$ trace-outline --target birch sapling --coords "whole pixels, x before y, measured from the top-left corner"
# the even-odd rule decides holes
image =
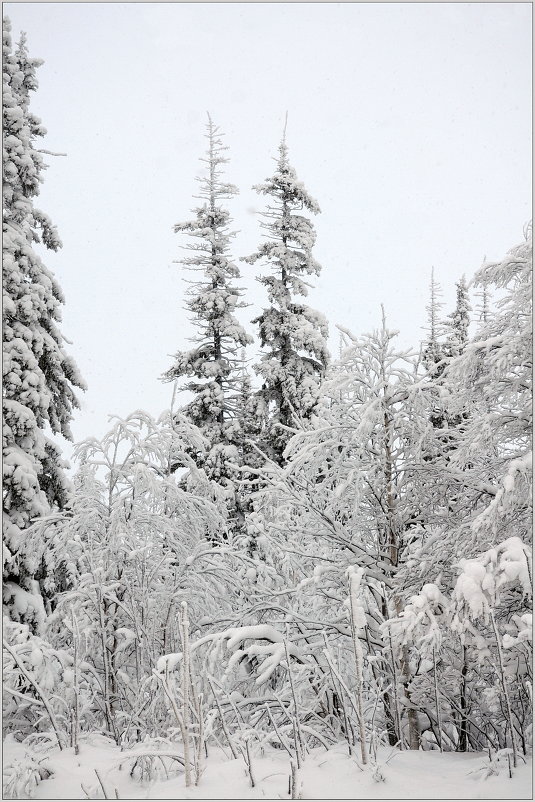
[[[362,763],[366,765],[368,761],[363,709],[363,652],[359,637],[359,631],[365,624],[365,614],[359,599],[360,586],[365,569],[351,567],[348,571],[351,629],[356,671],[356,700]]]
[[[185,783],[186,787],[190,787],[191,783],[191,776],[189,732],[189,696],[190,674],[190,655],[189,632],[189,624],[187,602],[183,601],[181,605],[181,619],[180,619],[183,653],[181,668],[182,712],[184,747],[185,775]]]

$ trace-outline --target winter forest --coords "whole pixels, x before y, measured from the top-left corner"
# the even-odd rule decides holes
[[[243,254],[235,248],[233,161],[226,134],[210,114],[198,134],[198,182],[191,186],[192,209],[177,210],[175,266],[186,284],[183,315],[190,347],[175,352],[160,380],[169,388],[170,407],[112,417],[107,434],[75,443],[69,462],[62,451],[87,384],[62,332],[63,292],[53,270],[62,232],[40,207],[40,189],[55,161],[45,148],[43,123],[32,110],[41,61],[6,17],[3,26],[3,733],[4,741],[3,798],[305,799],[530,798],[532,749],[531,324],[532,224],[519,219],[517,241],[497,260],[467,267],[455,285],[455,303],[447,305],[430,253],[425,330],[410,350],[401,346],[377,287],[377,324],[371,333],[348,330],[309,305],[309,291],[327,265],[317,261],[315,224],[322,202],[309,193],[315,177],[296,174],[290,124],[281,130],[272,161],[251,176],[261,212],[248,222],[257,235],[257,249]],[[249,300],[240,280],[251,270],[261,284],[262,311],[244,325]],[[328,345],[329,326],[335,332],[336,350]]]

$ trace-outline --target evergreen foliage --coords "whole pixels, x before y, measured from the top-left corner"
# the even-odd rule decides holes
[[[181,264],[200,275],[190,283],[187,293],[187,306],[197,333],[193,339],[195,346],[190,350],[177,352],[174,365],[165,374],[165,380],[173,380],[184,376],[191,379],[184,387],[195,396],[183,409],[189,418],[202,432],[208,442],[207,453],[198,456],[208,477],[226,484],[233,473],[227,464],[239,462],[238,445],[240,435],[239,416],[241,369],[240,350],[252,341],[235,316],[236,310],[245,305],[241,299],[241,291],[232,282],[240,277],[239,269],[229,257],[230,243],[234,235],[229,228],[231,221],[229,211],[220,203],[238,193],[236,187],[222,180],[222,166],[228,162],[219,130],[209,117],[207,128],[208,149],[202,161],[206,166],[206,174],[199,179],[201,205],[195,208],[195,219],[175,225],[175,231],[188,233],[193,241],[185,247],[193,254],[181,260]]]
[[[444,328],[440,316],[440,311],[445,304],[439,299],[442,297],[442,289],[439,283],[435,279],[434,266],[431,271],[430,290],[430,295],[429,304],[425,307],[428,315],[427,339],[425,343],[423,354],[424,363],[431,376],[439,376],[443,369],[442,361],[445,357],[441,340]]]
[[[47,216],[34,205],[45,167],[36,141],[46,133],[40,121],[30,110],[30,94],[37,89],[36,69],[42,62],[29,56],[23,34],[15,51],[12,46],[9,20],[4,20],[3,39],[3,303],[4,307],[3,330],[3,461],[4,579],[8,582],[4,595],[13,618],[38,623],[39,594],[37,579],[51,592],[44,543],[26,538],[26,531],[32,520],[66,504],[69,487],[59,449],[46,431],[71,439],[70,424],[73,408],[79,406],[73,388],[84,388],[84,383],[72,358],[67,355],[59,326],[63,293],[53,274],[43,263],[38,253],[38,245],[56,252],[61,245],[56,229]]]
[[[469,296],[467,283],[464,274],[456,284],[456,305],[454,310],[449,317],[450,322],[448,335],[447,352],[449,356],[457,356],[463,351],[468,339],[468,333],[470,322],[470,312],[472,311]]]
[[[288,149],[284,138],[280,145],[275,174],[263,183],[254,187],[258,193],[268,197],[268,206],[261,226],[267,233],[267,241],[263,242],[255,253],[244,259],[251,264],[259,262],[271,271],[271,275],[263,275],[258,279],[266,288],[270,305],[253,322],[258,324],[261,348],[267,349],[255,369],[263,382],[258,394],[259,404],[258,414],[268,422],[261,442],[267,454],[281,464],[283,460],[283,452],[292,430],[302,421],[308,421],[315,412],[320,396],[320,385],[325,373],[329,357],[327,349],[327,323],[323,315],[295,299],[295,295],[306,296],[310,285],[305,280],[308,275],[319,275],[321,268],[311,253],[316,237],[313,225],[309,219],[298,212],[304,209],[314,214],[320,213],[319,205],[309,194],[288,160]]]

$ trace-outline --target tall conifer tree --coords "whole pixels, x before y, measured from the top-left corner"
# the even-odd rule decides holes
[[[185,267],[201,275],[191,283],[187,293],[187,306],[197,333],[192,339],[195,344],[193,349],[176,353],[174,364],[163,377],[167,380],[183,377],[191,379],[184,387],[193,393],[193,399],[182,409],[201,430],[208,442],[207,453],[195,455],[199,464],[210,478],[227,485],[233,473],[227,463],[238,463],[240,437],[241,349],[253,341],[235,317],[236,310],[245,305],[241,298],[242,292],[232,282],[240,277],[239,269],[229,257],[230,242],[234,235],[229,229],[231,219],[228,210],[221,205],[221,201],[230,199],[239,192],[235,186],[224,181],[222,177],[222,166],[228,162],[220,132],[209,116],[207,127],[208,151],[201,161],[207,166],[206,174],[199,179],[201,205],[194,209],[195,219],[175,225],[175,232],[187,232],[194,240],[184,247],[193,254],[180,261]]]
[[[319,275],[321,267],[312,254],[316,236],[312,222],[298,211],[305,209],[314,214],[321,212],[317,202],[310,196],[288,160],[288,149],[284,137],[280,145],[275,174],[263,183],[254,187],[259,194],[268,196],[269,202],[261,227],[267,232],[267,240],[260,245],[257,251],[244,259],[250,264],[261,263],[272,273],[260,276],[259,281],[266,287],[270,304],[253,322],[258,324],[261,344],[266,350],[255,369],[262,379],[262,385],[258,393],[259,415],[268,421],[262,445],[270,457],[282,464],[284,448],[290,436],[287,428],[295,428],[296,422],[311,418],[318,404],[320,383],[325,374],[329,357],[326,340],[328,335],[327,322],[322,314],[295,299],[295,296],[307,296],[309,284],[304,280],[307,275]]]
[[[58,326],[61,318],[62,291],[53,274],[45,267],[34,246],[41,244],[55,252],[61,245],[57,231],[47,216],[33,205],[46,167],[35,141],[46,133],[40,121],[30,110],[30,93],[37,89],[36,70],[42,61],[28,57],[24,34],[13,52],[10,21],[5,18],[3,30],[3,308],[3,449],[4,597],[13,617],[36,622],[43,613],[37,578],[49,584],[43,543],[27,537],[26,532],[32,520],[66,503],[68,485],[58,447],[46,434],[46,430],[71,438],[69,425],[73,408],[78,406],[73,387],[85,388],[74,361],[64,352],[64,340]]]
[[[468,340],[468,331],[470,323],[470,313],[472,309],[469,298],[468,287],[464,274],[456,284],[456,305],[454,311],[449,315],[448,328],[448,336],[447,351],[449,356],[454,357],[462,353]]]
[[[443,333],[443,326],[440,319],[440,311],[445,304],[440,300],[442,296],[442,290],[440,284],[435,279],[434,266],[431,272],[431,279],[429,287],[429,304],[425,307],[428,315],[427,339],[424,346],[424,363],[431,376],[440,376],[444,366],[440,364],[444,357],[444,352],[443,345],[440,339]]]

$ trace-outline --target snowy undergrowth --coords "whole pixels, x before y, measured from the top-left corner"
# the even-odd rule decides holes
[[[108,798],[135,799],[289,799],[290,759],[278,750],[268,749],[254,757],[255,788],[251,787],[247,771],[241,759],[228,760],[219,749],[210,749],[205,770],[198,787],[185,788],[183,773],[170,765],[174,761],[161,762],[157,780],[142,780],[138,771],[132,771],[138,749],[124,752],[100,736],[88,736],[81,745],[78,757],[71,748],[61,751],[54,749],[32,759],[35,764],[40,759],[42,776],[51,775],[13,798],[66,799],[104,798],[103,787]],[[383,748],[378,751],[377,763],[362,769],[356,759],[348,757],[346,745],[341,743],[327,751],[319,748],[311,751],[300,773],[301,799],[528,799],[532,797],[531,762],[522,763],[509,778],[507,755],[495,756],[491,763],[485,753],[440,753],[436,751],[399,751]],[[4,745],[4,778],[13,777],[17,767],[28,762],[28,749],[9,736]],[[161,754],[180,754],[180,748],[167,748]]]
[[[84,386],[59,330],[62,289],[33,246],[39,243],[54,251],[61,245],[52,223],[34,204],[45,167],[37,141],[45,132],[29,107],[39,60],[28,57],[24,34],[13,49],[8,20],[4,28],[4,307],[4,732],[8,738],[5,798],[166,798],[327,798],[516,797],[532,745],[532,325],[532,231],[498,263],[485,263],[471,282],[457,281],[455,310],[443,320],[439,289],[433,275],[426,340],[402,351],[382,312],[380,328],[363,336],[341,329],[338,360],[327,355],[327,320],[303,302],[320,265],[312,255],[316,231],[306,215],[320,210],[290,165],[284,136],[275,173],[255,188],[266,199],[260,247],[243,261],[258,270],[267,305],[257,319],[259,359],[250,375],[246,346],[254,343],[235,315],[244,307],[228,202],[237,192],[223,177],[227,148],[209,117],[207,150],[194,215],[174,229],[190,236],[182,268],[196,271],[183,296],[196,334],[163,378],[175,382],[171,409],[156,417],[144,410],[113,419],[109,433],[77,444],[72,487],[51,432],[69,438],[76,389]],[[482,289],[483,305],[479,322],[470,315],[470,287]]]

